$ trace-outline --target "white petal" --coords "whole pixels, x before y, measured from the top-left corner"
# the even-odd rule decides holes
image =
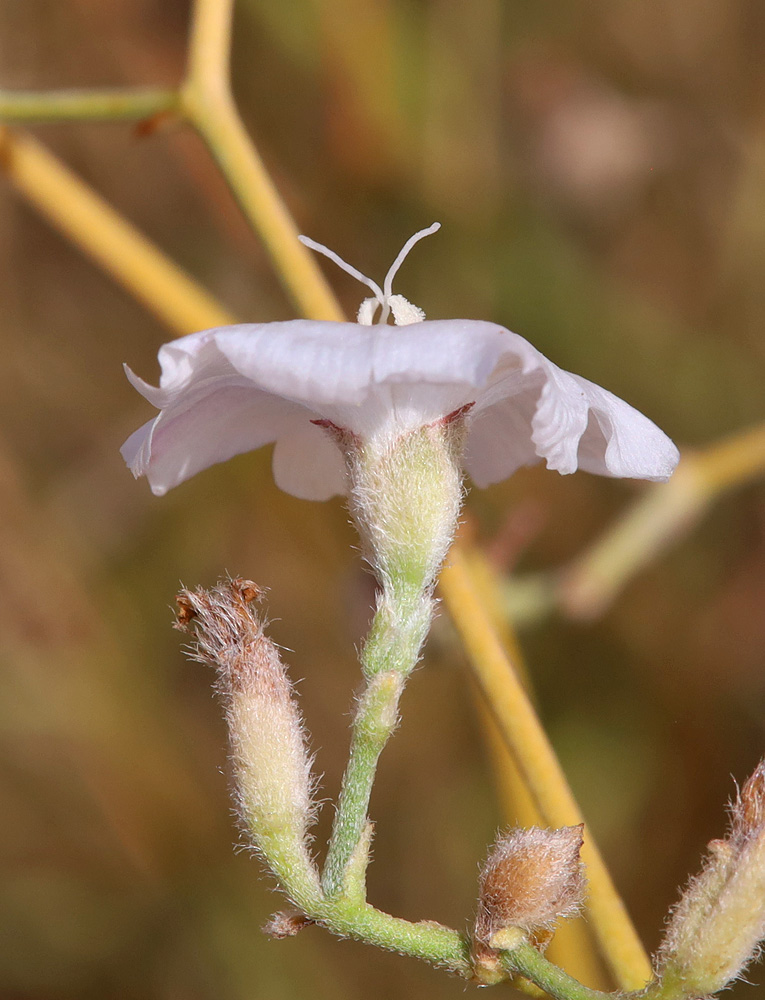
[[[373,385],[368,396],[361,405],[317,405],[317,413],[338,426],[346,428],[359,437],[368,440],[380,437],[391,438],[434,422],[476,400],[477,389],[464,383],[446,384],[431,384],[423,382],[413,384],[393,382]]]
[[[602,475],[664,480],[670,476],[680,456],[674,445],[650,420],[610,393],[587,380],[564,371],[556,366],[520,337],[509,332],[504,355],[478,399],[467,445],[465,465],[478,486],[504,479],[521,465],[533,464],[536,456],[546,459],[547,467],[566,475],[580,468]]]
[[[505,479],[521,467],[535,464],[540,461],[531,439],[531,423],[539,393],[538,387],[533,387],[511,397],[500,401],[477,415],[471,422],[464,461],[465,468],[477,486],[484,487]]]
[[[378,383],[396,382],[441,384],[458,383],[468,384],[478,389],[485,385],[507,347],[508,331],[491,323],[467,320],[449,320],[445,321],[427,321],[402,327],[382,326],[374,328],[377,332],[372,369],[374,381]]]
[[[161,369],[160,389],[172,393],[188,383],[192,378],[204,375],[214,375],[220,372],[220,365],[224,366],[226,372],[230,371],[230,366],[224,360],[217,347],[215,340],[215,330],[205,330],[176,340],[162,346],[157,354]]]
[[[372,377],[372,356],[377,327],[366,327],[357,324],[295,320],[261,325],[241,325],[213,331],[218,348],[234,368],[259,388],[303,403],[312,408],[319,403],[360,403],[367,393]]]
[[[574,473],[578,466],[578,446],[588,422],[588,405],[586,396],[573,377],[550,363],[548,367],[547,378],[542,388],[532,422],[532,438],[537,454],[546,460],[547,467],[562,474]]]
[[[123,369],[131,385],[145,398],[160,410],[168,401],[171,395],[161,388],[153,386],[142,379],[133,372],[127,364],[123,364]]]
[[[135,476],[146,475],[154,493],[160,495],[207,467],[275,440],[280,433],[291,430],[298,420],[305,419],[305,411],[282,399],[254,390],[249,385],[233,384],[231,379],[220,378],[216,380],[207,380],[201,385],[180,393],[176,401],[168,404],[154,420],[133,434],[123,446],[122,452]]]
[[[137,430],[125,441],[120,450],[121,455],[136,479],[145,474],[149,463],[149,458],[151,435],[156,418],[143,425]]]
[[[335,495],[341,495],[347,493],[345,464],[339,449],[332,440],[328,431],[307,421],[300,428],[287,436],[281,436],[275,446],[273,457],[273,471],[276,484],[284,491],[302,499],[317,500],[326,500]]]
[[[373,385],[387,382],[468,383],[477,388],[485,384],[503,352],[508,332],[493,324],[466,320],[424,322],[408,327],[379,325],[368,327],[356,324],[296,320],[262,325],[243,325],[209,331],[221,352],[239,372],[249,378],[259,387],[305,403],[313,408],[321,404],[360,404],[367,398]]]
[[[576,381],[586,396],[593,413],[579,448],[579,466],[587,471],[606,476],[665,481],[670,477],[679,459],[679,452],[673,442],[647,417],[616,396],[583,378],[575,375],[571,379]]]
[[[380,394],[384,394],[388,406],[394,417],[394,424],[402,429],[411,429],[434,422],[476,400],[481,390],[467,382],[433,383],[422,382],[414,385],[403,383],[395,383],[380,387]]]
[[[254,326],[240,326],[211,331],[218,348],[234,368],[260,388],[306,404],[317,413],[357,433],[372,434],[390,421],[402,427],[430,422],[477,398],[478,391],[489,377],[503,351],[508,332],[490,323],[459,320],[418,323],[415,328],[301,321]],[[407,387],[398,391],[390,388],[402,383]]]
[[[274,461],[277,483],[292,494],[319,499],[345,491],[345,475],[339,451],[325,432],[309,423],[313,417],[324,417],[362,436],[395,433],[435,421],[468,403],[475,403],[465,464],[478,485],[503,479],[519,466],[544,458],[550,468],[566,474],[580,467],[603,475],[667,479],[679,458],[674,445],[652,422],[603,389],[557,368],[524,339],[494,324],[468,320],[426,321],[403,327],[301,321],[233,326],[204,331],[165,345],[158,354],[162,372],[158,389],[127,372],[132,384],[162,411],[157,418],[134,433],[122,450],[135,475],[147,474],[154,492],[161,493],[209,465],[277,440]]]

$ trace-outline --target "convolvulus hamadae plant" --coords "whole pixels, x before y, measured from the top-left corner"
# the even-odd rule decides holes
[[[432,226],[409,239],[380,287],[321,245],[303,239],[371,288],[354,323],[306,321],[228,326],[192,334],[160,348],[161,384],[153,388],[128,371],[129,380],[160,412],[125,443],[122,454],[136,476],[146,475],[155,494],[162,494],[208,466],[272,442],[276,484],[297,497],[318,500],[344,494],[379,588],[374,617],[360,656],[365,684],[356,704],[350,752],[325,861],[320,870],[310,844],[317,808],[304,724],[285,665],[256,608],[262,591],[249,580],[238,578],[179,594],[178,626],[192,633],[192,656],[214,667],[228,725],[237,806],[252,843],[295,909],[274,916],[266,929],[276,937],[296,933],[306,922],[441,966],[485,986],[519,975],[556,997],[577,998],[605,996],[580,985],[542,954],[557,921],[577,911],[585,894],[581,827],[517,830],[499,836],[480,873],[476,919],[470,935],[430,921],[409,922],[378,910],[367,901],[365,885],[372,835],[368,807],[379,756],[396,727],[401,691],[419,659],[434,612],[434,585],[451,543],[464,496],[463,469],[479,487],[499,481],[520,467],[542,460],[563,475],[581,468],[601,475],[664,481],[679,461],[676,447],[650,420],[607,391],[554,365],[522,337],[492,323],[468,320],[426,321],[422,311],[392,291],[392,279],[414,243],[439,227]],[[656,960],[655,980],[643,992],[651,1000],[689,998],[715,993],[734,979],[756,951],[765,926],[765,781],[759,768],[736,799],[729,838],[710,844],[710,857],[675,909]]]

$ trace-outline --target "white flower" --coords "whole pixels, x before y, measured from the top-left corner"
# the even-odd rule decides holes
[[[297,497],[320,500],[347,492],[347,474],[337,437],[315,422],[327,421],[363,440],[387,440],[436,421],[470,404],[464,466],[478,487],[501,481],[520,467],[545,460],[549,468],[566,475],[580,468],[600,475],[664,481],[671,475],[680,455],[671,440],[646,417],[604,389],[553,364],[522,337],[493,323],[471,320],[424,321],[422,312],[391,291],[392,278],[412,244],[438,226],[412,236],[393,265],[382,289],[321,246],[306,240],[368,285],[375,293],[360,306],[358,324],[302,320],[229,326],[195,333],[164,345],[159,352],[161,382],[157,389],[126,370],[131,383],[161,412],[127,439],[121,453],[136,477],[145,475],[158,496],[215,463],[274,442],[273,470],[278,486]],[[383,307],[379,323],[371,325],[378,307]],[[386,325],[390,311],[399,325]]]

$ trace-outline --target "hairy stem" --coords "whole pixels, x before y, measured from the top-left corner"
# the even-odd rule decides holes
[[[425,593],[415,602],[400,600],[396,626],[391,625],[391,588],[381,595],[368,640],[362,654],[362,665],[368,684],[359,702],[354,722],[348,765],[345,772],[322,879],[324,890],[329,898],[343,892],[358,890],[358,886],[350,883],[363,879],[363,872],[351,872],[350,863],[366,825],[369,801],[380,755],[398,722],[398,705],[406,678],[416,664],[432,613],[433,600]]]
[[[431,921],[411,922],[390,915],[362,902],[351,902],[343,898],[324,903],[318,922],[337,934],[354,938],[384,949],[417,958],[447,969],[466,979],[472,978],[469,944],[466,937],[452,929]]]
[[[284,855],[283,849],[271,850],[271,844],[263,852],[284,890],[305,915],[338,936],[353,938],[376,947],[425,961],[432,965],[444,968],[466,979],[472,978],[473,972],[468,938],[457,931],[432,921],[411,922],[376,909],[349,885],[348,890],[331,898],[324,895],[320,886],[298,856],[291,858]]]
[[[625,994],[613,994],[591,989],[582,984],[545,958],[537,949],[527,942],[522,942],[511,951],[504,952],[502,958],[503,963],[508,972],[522,975],[557,1000],[612,1000]]]

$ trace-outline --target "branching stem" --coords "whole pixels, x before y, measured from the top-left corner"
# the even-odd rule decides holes
[[[303,316],[319,320],[343,320],[343,315],[335,297],[307,249],[298,241],[298,230],[245,129],[231,94],[229,79],[229,62],[233,0],[197,0],[193,8],[187,78],[181,89],[180,98],[183,113],[199,132],[219,166],[242,210],[267,247],[290,295]]]

